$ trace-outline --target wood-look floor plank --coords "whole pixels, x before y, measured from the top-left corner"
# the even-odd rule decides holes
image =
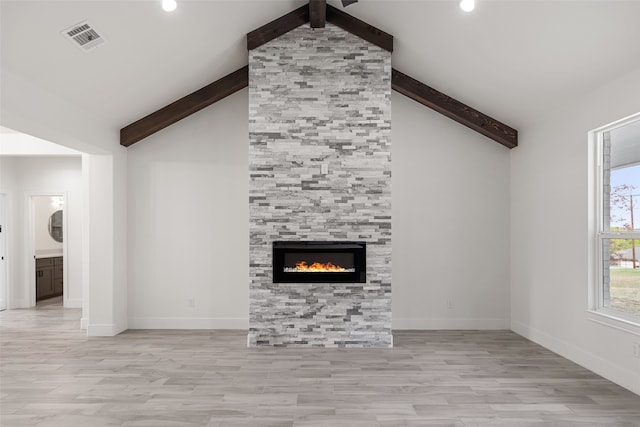
[[[80,311],[46,303],[35,309],[0,312],[0,425],[7,426],[213,426],[351,426],[458,426],[640,426],[640,397],[511,332],[507,331],[395,331],[393,349],[322,349],[246,348],[246,331],[211,330],[180,331],[128,331],[116,337],[87,338],[79,327]]]

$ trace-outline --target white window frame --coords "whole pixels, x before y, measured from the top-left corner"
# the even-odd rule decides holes
[[[640,317],[604,306],[604,275],[603,242],[608,239],[635,239],[640,240],[640,232],[617,232],[605,231],[604,216],[604,167],[603,156],[604,134],[618,128],[640,120],[640,113],[638,113],[594,130],[589,133],[589,162],[590,166],[589,205],[589,265],[594,267],[590,268],[589,277],[590,288],[589,297],[589,318],[597,322],[640,335]]]

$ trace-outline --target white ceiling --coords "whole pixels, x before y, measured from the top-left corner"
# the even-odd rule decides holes
[[[381,0],[361,0],[345,9],[349,13],[393,35],[396,41],[392,61],[395,68],[516,128],[522,128],[544,112],[581,93],[640,67],[640,1],[615,1],[478,0],[475,12],[467,14],[458,9],[456,0],[425,1]],[[0,0],[1,28],[0,63],[2,67],[26,77],[35,83],[103,118],[106,123],[118,129],[247,64],[246,33],[304,4],[304,0],[249,0],[216,1],[178,0],[178,9],[172,13],[163,12],[159,0],[123,1],[64,1]],[[108,41],[91,51],[85,53],[62,36],[60,31],[86,19]],[[339,0],[328,2],[340,8]]]
[[[81,152],[29,135],[0,126],[0,156],[81,156]]]

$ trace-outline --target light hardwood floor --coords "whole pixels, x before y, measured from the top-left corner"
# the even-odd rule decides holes
[[[80,311],[45,303],[33,309],[0,312],[1,336],[0,426],[155,426],[332,426],[640,426],[640,397],[508,331],[395,331],[395,349],[246,349],[246,332],[218,330],[129,331],[112,338],[88,338],[78,329]]]

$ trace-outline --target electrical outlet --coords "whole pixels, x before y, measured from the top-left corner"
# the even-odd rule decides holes
[[[195,299],[196,298],[193,297],[189,298],[188,303],[188,304],[190,308],[194,308],[195,306]]]
[[[640,358],[640,343],[633,343],[633,356],[637,358]]]
[[[448,299],[446,303],[447,307],[448,310],[452,310],[454,307],[453,301],[449,299]]]

